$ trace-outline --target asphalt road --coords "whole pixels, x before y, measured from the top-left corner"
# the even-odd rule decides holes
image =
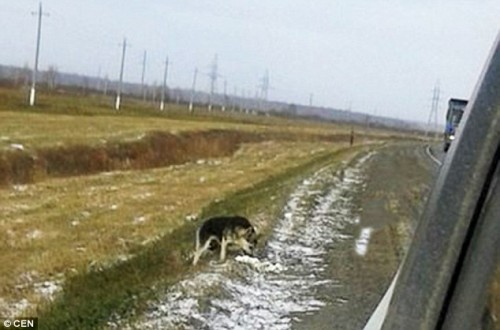
[[[327,276],[341,285],[334,288],[319,288],[328,299],[328,303],[317,312],[299,316],[293,326],[294,329],[362,329],[389,286],[403,256],[411,241],[411,237],[421,214],[435,177],[439,170],[439,162],[443,161],[444,156],[436,146],[430,149],[434,158],[430,157],[426,146],[419,144],[403,144],[382,149],[372,156],[364,168],[364,187],[353,196],[360,221],[344,229],[344,234],[353,237],[336,245],[329,251],[328,268]],[[363,250],[358,250],[361,243]]]

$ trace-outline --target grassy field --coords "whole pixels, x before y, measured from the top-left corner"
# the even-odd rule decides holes
[[[110,141],[137,140],[150,131],[167,131],[175,133],[193,130],[228,129],[255,132],[288,132],[294,134],[317,134],[324,135],[349,132],[350,126],[319,122],[262,116],[247,115],[235,112],[212,111],[208,113],[205,108],[196,107],[194,114],[189,114],[185,105],[171,104],[165,111],[160,111],[151,104],[125,99],[122,109],[117,111],[111,107],[112,99],[99,96],[78,97],[58,94],[40,95],[37,106],[32,108],[27,105],[23,91],[0,88],[0,150],[10,148],[12,144],[19,144],[28,149],[61,145],[82,144],[102,144]],[[384,132],[364,129],[363,134],[374,133],[380,135]],[[52,116],[57,113],[61,116]]]
[[[99,95],[77,96],[65,93],[39,93],[36,106],[31,108],[27,104],[27,90],[0,87],[0,152],[22,150],[29,153],[42,149],[83,145],[101,147],[107,144],[139,141],[152,132],[167,132],[173,134],[196,131],[226,130],[257,134],[278,134],[311,140],[312,137],[325,139],[334,135],[347,136],[354,127],[357,142],[365,142],[370,139],[419,138],[415,134],[397,132],[381,129],[345,124],[259,115],[244,114],[240,112],[220,111],[207,112],[206,107],[196,106],[194,113],[189,113],[185,104],[169,104],[165,111],[159,111],[153,104],[131,99],[126,97],[121,110],[117,111],[112,108],[112,97]]]
[[[36,171],[52,158],[64,162],[75,154],[105,157],[105,166],[94,171],[78,170],[61,173],[37,175],[23,183],[9,182],[0,189],[0,264],[0,316],[38,315],[57,327],[70,324],[68,318],[77,315],[86,315],[78,326],[92,327],[101,323],[114,312],[125,312],[138,301],[137,297],[155,285],[166,285],[187,271],[194,229],[199,219],[212,214],[238,213],[250,217],[259,226],[265,228],[269,218],[280,209],[280,199],[288,187],[306,172],[321,165],[352,157],[362,149],[348,147],[348,126],[261,116],[215,112],[208,114],[198,110],[192,116],[176,105],[169,105],[169,111],[159,112],[145,104],[130,102],[119,112],[113,111],[107,101],[97,97],[79,97],[68,95],[40,95],[40,106],[32,109],[24,105],[23,91],[0,89],[0,170],[14,172],[21,170],[12,159],[28,159]],[[367,145],[397,137],[390,131],[361,131],[357,128],[357,145]],[[184,137],[181,142],[171,144],[155,138],[155,134]],[[86,158],[77,158],[67,166],[87,166]],[[175,162],[156,162],[172,154],[180,155]],[[112,157],[115,150],[121,150],[120,157]]]

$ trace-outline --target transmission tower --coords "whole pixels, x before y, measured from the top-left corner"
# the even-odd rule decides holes
[[[30,106],[34,106],[35,102],[36,87],[36,83],[38,67],[39,55],[41,35],[42,16],[48,16],[48,13],[44,13],[42,8],[42,4],[40,1],[38,12],[32,12],[33,15],[38,15],[37,36],[36,46],[35,59],[34,66],[32,74],[32,85],[31,85],[29,101]]]
[[[270,88],[270,83],[269,72],[270,71],[266,70],[263,77],[261,78],[260,83],[258,87],[260,88],[259,109],[262,110],[262,107],[263,103],[267,101],[268,97],[268,93]]]
[[[210,111],[212,110],[213,102],[213,97],[216,90],[216,85],[217,79],[220,75],[218,73],[218,56],[216,53],[210,68],[210,73],[209,71],[208,76],[210,80],[210,92],[208,110]]]
[[[432,126],[433,130],[438,127],[438,110],[439,106],[440,92],[439,81],[438,81],[435,86],[433,90],[432,102],[427,125],[426,136],[428,136]]]
[[[268,70],[266,70],[264,75],[261,80],[261,86],[260,84],[261,90],[261,98],[266,101],[267,101],[269,88],[270,88],[270,81],[269,74]]]

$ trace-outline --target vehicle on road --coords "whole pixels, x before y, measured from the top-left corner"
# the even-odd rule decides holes
[[[451,98],[448,103],[448,108],[446,116],[446,122],[444,136],[444,150],[446,153],[455,137],[457,128],[463,116],[466,107],[469,101],[461,99]]]

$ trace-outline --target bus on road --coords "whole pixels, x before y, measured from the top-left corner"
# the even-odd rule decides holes
[[[444,150],[446,153],[452,142],[455,138],[456,130],[460,122],[468,102],[467,100],[451,98],[448,103],[448,110],[446,116],[446,123],[444,135]]]

